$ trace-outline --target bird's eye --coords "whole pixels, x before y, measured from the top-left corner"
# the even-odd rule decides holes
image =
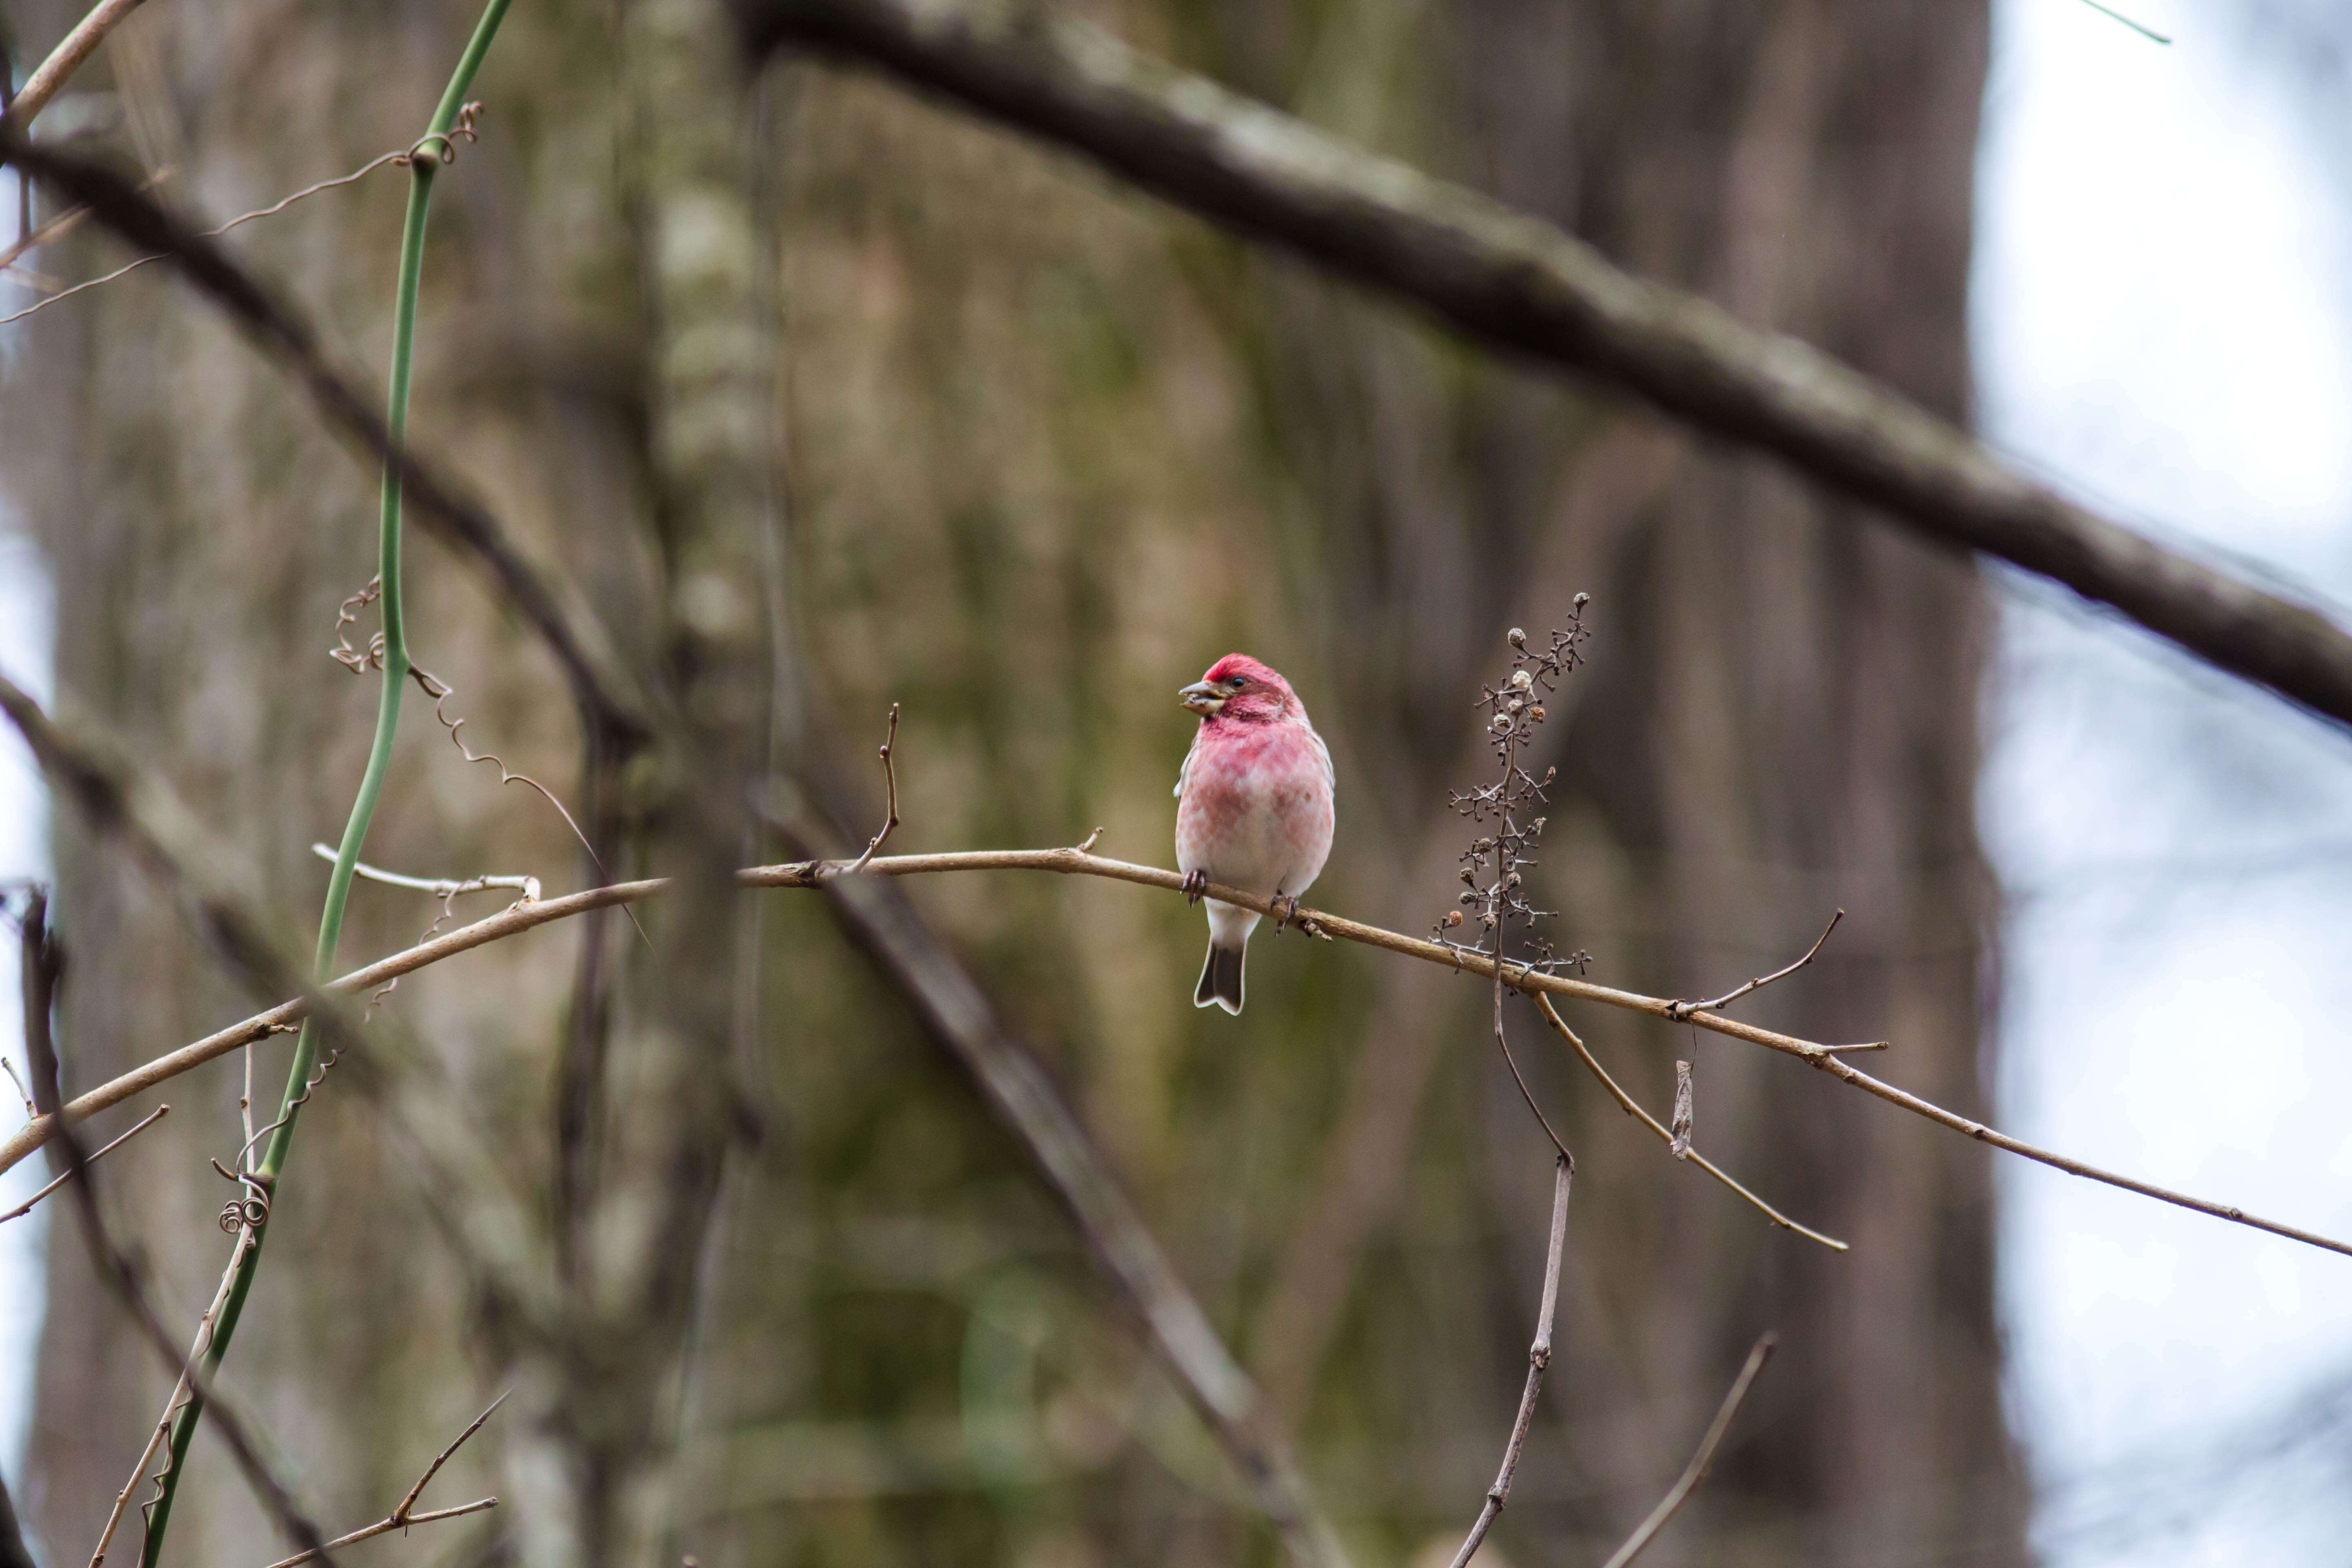
[[[1226,683],[1232,689],[1237,691],[1247,684],[1247,678],[1240,675],[1227,677]]]

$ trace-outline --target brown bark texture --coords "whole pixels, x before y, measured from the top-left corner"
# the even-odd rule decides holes
[[[1173,700],[1216,656],[1238,647],[1292,678],[1339,770],[1339,847],[1314,901],[1423,931],[1451,907],[1467,829],[1445,801],[1481,774],[1475,683],[1589,591],[1592,663],[1568,688],[1545,763],[1559,765],[1538,897],[1595,975],[1662,994],[1709,995],[1802,952],[1835,908],[1848,912],[1822,958],[1740,1015],[1813,1039],[1894,1039],[1885,1076],[1969,1115],[1985,1108],[1990,884],[1973,836],[1986,596],[1970,565],[1879,529],[1765,464],[1522,369],[896,88],[805,61],[719,72],[688,0],[517,6],[478,82],[483,138],[439,178],[412,428],[615,631],[625,654],[711,703],[696,720],[732,773],[788,765],[880,820],[872,748],[901,702],[898,850],[1073,843],[1170,859],[1170,785],[1192,722]],[[550,1423],[604,1423],[585,1447],[659,1484],[607,1500],[622,1556],[738,1563],[1270,1562],[1278,1548],[1007,1137],[812,893],[755,894],[730,956],[646,943],[617,912],[488,948],[405,980],[387,1005],[442,1058],[591,1277],[687,1181],[716,1203],[667,1258],[645,1355],[674,1358],[602,1405],[525,1394],[453,1460],[427,1503],[551,1487]],[[1200,913],[1171,898],[1082,878],[933,878],[904,888],[1045,1061],[1211,1317],[1273,1398],[1318,1497],[1368,1566],[1450,1557],[1493,1474],[1527,1370],[1552,1162],[1487,1037],[1485,989],[1423,965],[1261,931],[1238,1020],[1189,1007]],[[1550,1377],[1486,1563],[1598,1563],[1673,1482],[1750,1343],[1782,1343],[1710,1479],[1643,1563],[2022,1562],[2025,1489],[2002,1421],[1989,1152],[1738,1043],[1617,1015],[1570,1015],[1615,1074],[1661,1115],[1693,1061],[1698,1144],[1843,1255],[1770,1228],[1622,1116],[1528,1010],[1509,1013],[1531,1085],[1580,1157]],[[1809,339],[1953,418],[1966,415],[1970,166],[1987,51],[1983,7],[1918,0],[1141,1],[1096,14],[1133,42],[1577,232],[1640,273]],[[129,732],[234,848],[262,868],[289,924],[311,919],[356,779],[374,694],[326,658],[338,605],[373,573],[374,477],[322,433],[298,395],[159,267],[8,329],[0,485],[56,575],[58,687]],[[227,1375],[331,1533],[381,1517],[509,1371],[383,1131],[329,1077],[303,1125]],[[244,12],[150,0],[48,111],[218,221],[415,140],[474,17],[452,0]],[[411,642],[467,739],[610,826],[614,875],[700,867],[726,800],[588,766],[553,665],[451,556],[411,552]],[[137,872],[59,814],[68,1094],[250,1011]],[[18,1503],[45,1562],[81,1562],[168,1390],[58,1213],[28,1484]],[[432,877],[529,871],[564,890],[594,873],[545,803],[467,763],[413,697],[367,859]],[[192,1324],[225,1256],[237,1068],[226,1060],[173,1084],[173,1116],[107,1162],[109,1204]],[[231,240],[381,376],[404,176],[385,170]],[[167,1555],[258,1564],[280,1555],[266,1519],[200,1436]],[[518,1530],[510,1509],[353,1550],[453,1563],[551,1560],[567,1549]],[[346,963],[406,945],[438,910],[429,895],[359,888]],[[101,237],[42,253],[43,271],[83,278],[120,263]],[[610,1013],[577,1003],[582,942],[619,979]],[[73,17],[50,0],[11,6],[38,46]],[[257,1095],[274,1103],[283,1041],[257,1049]]]

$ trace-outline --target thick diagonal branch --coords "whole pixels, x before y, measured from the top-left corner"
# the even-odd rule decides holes
[[[1096,1261],[1145,1326],[1158,1352],[1239,1470],[1297,1568],[1345,1568],[1345,1552],[1315,1505],[1256,1386],[1232,1355],[1043,1069],[1000,1025],[986,997],[896,887],[863,874],[825,876],[818,881],[844,928],[908,998],[929,1032],[970,1078],[998,1121],[1015,1136],[1075,1220]],[[774,825],[807,848],[823,852],[835,848],[832,831],[810,812],[797,808]]]
[[[1490,348],[1578,371],[1633,394],[1704,431],[1770,452],[1829,488],[1884,510],[1920,537],[2005,560],[2116,609],[2208,661],[2341,721],[2352,721],[2352,637],[2317,611],[2166,548],[2012,473],[1966,434],[1895,391],[1804,342],[1749,327],[1709,301],[1631,277],[1556,226],[1341,141],[1206,79],[1136,53],[1094,27],[1011,0],[735,0],[755,50],[796,44],[866,64],[1097,163],[1120,178],[1243,236],[1279,246],[1339,276],[1403,300]]]
[[[0,125],[0,163],[16,164],[91,210],[93,216],[137,249],[162,254],[297,380],[330,428],[372,459],[389,466],[415,518],[446,544],[483,570],[503,599],[539,636],[562,668],[583,717],[624,746],[650,733],[656,722],[647,699],[621,662],[603,628],[522,553],[498,521],[438,468],[394,439],[375,401],[326,358],[317,331],[289,302],[182,217],[100,163],[25,140]]]

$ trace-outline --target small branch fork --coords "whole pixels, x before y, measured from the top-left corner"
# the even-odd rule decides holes
[[[1574,1168],[1573,1159],[1563,1150],[1555,1159],[1555,1187],[1538,1324],[1529,1352],[1529,1365],[1522,1396],[1496,1481],[1488,1491],[1483,1507],[1450,1568],[1466,1568],[1507,1499],[1551,1355],[1551,1341],[1563,1258],[1568,1206]]]
[[[1717,1450],[1755,1383],[1777,1347],[1778,1335],[1768,1331],[1756,1343],[1682,1476],[1645,1520],[1607,1562],[1602,1568],[1625,1568],[1651,1542],[1698,1485],[1705,1480]]]
[[[889,709],[887,730],[878,752],[886,775],[887,804],[885,822],[858,858],[848,868],[847,875],[863,872],[890,835],[901,824],[893,756],[901,705],[894,701]]]
[[[453,1508],[418,1512],[414,1510],[423,1491],[455,1452],[483,1426],[509,1395],[503,1392],[453,1440],[432,1462],[391,1514],[382,1520],[324,1543],[324,1551],[337,1550],[396,1530],[404,1531],[410,1526],[457,1518],[499,1507],[499,1499],[494,1495]],[[306,1551],[271,1563],[268,1568],[290,1568],[320,1559],[320,1551]]]
[[[1844,910],[1839,909],[1812,945],[1802,956],[1780,970],[1750,980],[1723,995],[1708,1001],[1677,1001],[1670,1004],[1666,1016],[1675,1022],[1685,1022],[1700,1012],[1718,1011],[1729,1004],[1798,972],[1811,963],[1843,917]]]
[[[1631,1098],[1596,1059],[1580,1037],[1562,1021],[1549,997],[1538,995],[1534,999],[1550,1026],[1563,1037],[1625,1113],[1637,1119],[1671,1149],[1675,1135]],[[1706,1173],[1764,1215],[1772,1224],[1839,1251],[1850,1250],[1848,1244],[1806,1226],[1788,1217],[1723,1171],[1695,1148],[1686,1146],[1687,1152],[1681,1157]]]

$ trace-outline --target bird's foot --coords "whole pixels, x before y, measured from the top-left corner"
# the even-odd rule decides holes
[[[1184,875],[1181,889],[1189,905],[1197,905],[1203,896],[1208,881],[1205,870],[1197,868]]]
[[[1278,921],[1275,929],[1277,933],[1294,923],[1307,924],[1298,919],[1298,900],[1294,897],[1277,893],[1268,901]]]

